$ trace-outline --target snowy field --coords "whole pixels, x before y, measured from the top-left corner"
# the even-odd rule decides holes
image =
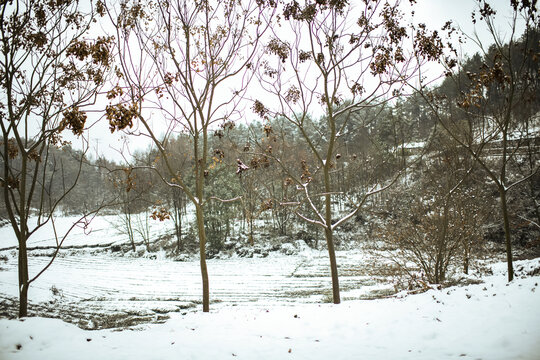
[[[221,307],[206,314],[200,312],[174,313],[166,323],[141,325],[129,331],[96,330],[88,331],[55,319],[31,318],[23,320],[0,320],[0,359],[18,359],[234,359],[482,359],[487,360],[540,359],[540,292],[538,276],[517,277],[510,285],[505,282],[504,263],[494,265],[494,275],[486,278],[483,284],[429,291],[423,294],[385,299],[345,301],[342,305],[287,303],[253,307]],[[539,267],[538,260],[516,263],[520,268]]]
[[[143,257],[125,256],[120,252],[105,251],[108,247],[128,242],[113,224],[117,222],[113,216],[96,217],[87,227],[78,226],[73,230],[53,264],[29,289],[29,314],[60,318],[87,329],[114,327],[126,327],[143,322],[161,322],[169,318],[171,312],[182,313],[200,311],[202,290],[199,262],[197,258],[180,262],[165,258],[164,252],[148,253]],[[331,283],[326,250],[312,250],[299,240],[296,244],[300,251],[297,255],[285,255],[279,251],[270,253],[268,257],[217,259],[208,259],[211,305],[213,309],[235,306],[268,306],[277,304],[318,303],[331,301]],[[385,275],[374,276],[372,256],[362,251],[337,252],[341,278],[342,299],[369,299],[395,293],[393,279]],[[0,265],[0,310],[6,315],[14,315],[18,293],[16,242],[8,226],[1,228]],[[31,278],[47,265],[56,242],[45,226],[30,239],[29,273]],[[154,239],[173,230],[169,222],[151,222],[150,231]],[[68,228],[77,217],[60,217],[55,225],[59,233]],[[143,252],[145,246],[138,246]]]
[[[208,315],[201,312],[201,285],[198,260],[180,262],[167,259],[159,252],[146,257],[132,257],[96,250],[92,246],[108,246],[125,242],[125,236],[113,230],[113,217],[100,217],[86,229],[78,228],[67,241],[69,247],[29,289],[29,312],[65,320],[36,317],[19,320],[0,319],[0,359],[222,359],[231,358],[254,359],[529,359],[540,359],[540,259],[516,262],[517,277],[512,283],[506,284],[505,263],[490,264],[493,274],[482,278],[470,276],[471,285],[429,291],[420,295],[395,294],[395,279],[385,272],[384,263],[361,249],[337,252],[343,303],[337,306],[329,304],[331,288],[326,251],[303,247],[298,254],[289,256],[275,252],[264,258],[209,259],[211,311]],[[0,305],[15,304],[17,297],[17,272],[13,236],[0,227]],[[30,275],[37,273],[48,261],[47,254],[56,241],[44,231],[31,242],[38,249],[30,252]],[[165,223],[155,223],[150,230],[154,236],[170,231]],[[56,226],[67,226],[68,219],[63,219]]]
[[[200,270],[198,261],[179,262],[161,258],[132,258],[107,255],[77,254],[58,258],[48,270],[30,287],[29,296],[32,303],[42,312],[46,307],[59,310],[68,308],[86,316],[78,322],[83,327],[93,328],[92,319],[102,315],[119,313],[142,317],[150,317],[173,311],[182,311],[188,309],[199,310],[202,291]],[[272,254],[265,258],[235,258],[223,260],[213,259],[208,261],[212,306],[217,307],[244,306],[264,306],[283,303],[319,303],[329,298],[331,286],[326,252],[306,249],[297,255]],[[342,270],[341,283],[344,298],[355,299],[376,297],[383,293],[393,293],[392,279],[372,276],[366,273],[368,257],[360,252],[338,252],[338,261]],[[11,252],[7,262],[0,263],[0,298],[13,299],[17,298],[17,265],[15,253]],[[49,259],[43,256],[33,256],[29,259],[31,275],[37,273]]]

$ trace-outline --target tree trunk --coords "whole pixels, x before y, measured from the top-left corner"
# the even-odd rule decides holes
[[[200,250],[200,264],[202,280],[203,294],[203,312],[209,312],[209,280],[207,267],[206,260],[206,235],[204,225],[204,217],[203,210],[200,204],[196,204],[196,215],[198,230]]]
[[[176,253],[179,254],[182,249],[182,205],[182,201],[181,194],[176,190],[172,190],[173,204],[173,219],[175,228],[175,232],[177,243]]]
[[[29,284],[28,261],[26,243],[26,239],[19,239],[18,267],[19,281],[19,318],[26,317],[28,314],[28,290]],[[24,224],[21,224],[21,229],[23,229]],[[24,234],[21,234],[22,237],[25,237]]]
[[[249,234],[248,241],[249,239],[249,244],[252,246],[254,246],[254,240],[253,235],[254,233],[253,228],[253,224],[254,220],[252,215],[252,211],[250,210],[248,214],[248,218]]]
[[[471,241],[469,236],[465,236],[462,238],[463,252],[463,273],[467,275],[469,274],[470,259],[471,253],[470,241]]]
[[[333,232],[331,228],[332,224],[331,194],[331,189],[330,168],[328,159],[323,168],[324,172],[325,188],[326,195],[325,196],[325,222],[326,220],[325,235],[329,256],[332,281],[333,301],[334,304],[340,304],[340,293],[338,273],[337,264],[334,245]]]
[[[19,317],[26,317],[28,313],[28,291],[29,283],[27,246],[28,232],[28,220],[29,208],[26,207],[26,189],[27,159],[24,155],[22,158],[22,174],[20,182],[20,189],[19,197],[20,204],[19,206],[20,222],[18,238],[19,247],[18,258],[19,295]]]
[[[179,216],[177,222],[176,224],[175,222],[175,229],[177,241],[177,253],[179,254],[182,249],[182,229],[181,216]]]
[[[131,215],[128,213],[126,213],[126,224],[129,238],[131,243],[133,253],[134,252],[136,251],[136,248],[134,240],[134,235],[131,220]]]
[[[150,246],[150,233],[149,226],[148,221],[149,223],[149,217],[148,210],[146,210],[144,216],[145,214],[144,223],[144,228],[142,232],[144,233],[143,240],[145,243],[147,252],[149,252],[151,251]],[[140,213],[138,216],[139,216],[140,219]]]
[[[501,203],[502,214],[504,223],[504,227],[506,248],[507,259],[508,279],[509,282],[513,280],[514,275],[513,268],[513,263],[512,248],[510,228],[509,217],[507,206],[507,202],[506,191],[503,187],[499,187],[499,191]]]
[[[468,275],[469,273],[469,256],[467,251],[466,254],[464,258],[463,267],[464,274]]]
[[[325,230],[325,234],[328,250],[330,262],[331,274],[332,281],[333,299],[334,304],[340,304],[340,293],[338,273],[334,244],[332,231],[327,227]]]

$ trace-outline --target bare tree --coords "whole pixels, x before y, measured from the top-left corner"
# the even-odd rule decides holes
[[[485,172],[489,180],[496,186],[500,201],[501,214],[505,237],[508,273],[508,282],[513,280],[512,236],[508,204],[508,194],[514,187],[531,178],[538,172],[539,166],[536,160],[530,164],[527,173],[521,176],[509,171],[510,164],[519,158],[528,142],[529,131],[525,128],[536,119],[540,104],[538,96],[538,69],[539,29],[537,9],[534,3],[526,1],[511,1],[512,16],[509,24],[506,42],[500,34],[495,22],[495,12],[486,1],[478,0],[478,10],[476,15],[483,19],[494,43],[487,48],[476,38],[472,38],[479,46],[483,60],[478,69],[465,73],[461,68],[454,72],[449,71],[446,83],[453,83],[458,97],[449,96],[445,91],[445,87],[431,91],[427,87],[417,88],[429,104],[433,114],[452,139],[462,146]],[[524,34],[517,34],[520,24],[524,26]]]
[[[109,14],[116,28],[119,49],[118,86],[110,92],[111,99],[118,95],[120,102],[106,108],[112,129],[124,129],[135,123],[139,127],[131,132],[151,137],[166,167],[159,174],[168,186],[181,189],[195,208],[199,239],[200,261],[203,289],[203,312],[209,311],[209,283],[206,257],[205,206],[213,197],[205,192],[205,182],[211,181],[212,175],[209,136],[221,126],[223,130],[233,128],[234,120],[242,115],[240,101],[253,75],[253,63],[257,48],[257,44],[268,24],[263,17],[263,9],[255,1],[239,2],[231,0],[211,1],[149,1],[143,4],[136,3],[130,7],[121,2],[115,16],[112,8]],[[166,144],[171,134],[184,133],[189,139],[193,155],[191,173],[183,173],[181,164],[174,164],[166,150]],[[190,176],[194,179],[190,184],[185,180]]]
[[[136,233],[134,219],[136,213],[140,212],[140,206],[137,208],[136,202],[140,201],[140,200],[143,195],[141,190],[137,185],[138,180],[136,172],[128,168],[111,172],[111,174],[117,173],[113,175],[112,182],[114,188],[117,196],[120,201],[119,218],[119,224],[111,223],[112,226],[115,226],[118,231],[124,235],[127,235],[133,252],[136,252],[135,233]]]
[[[334,204],[337,198],[346,195],[338,192],[336,188],[339,163],[346,160],[337,149],[351,119],[359,109],[377,108],[394,96],[398,96],[404,83],[415,71],[417,65],[411,61],[412,56],[406,53],[408,29],[400,25],[403,19],[397,2],[393,4],[383,1],[373,1],[352,5],[345,1],[306,1],[303,6],[294,1],[283,6],[286,30],[276,28],[267,46],[267,54],[259,69],[261,85],[275,99],[273,103],[259,99],[254,100],[253,111],[267,120],[272,116],[284,117],[297,128],[309,155],[296,166],[302,170],[300,174],[287,167],[278,156],[274,156],[266,149],[267,156],[271,156],[282,165],[303,196],[306,209],[311,212],[311,216],[297,209],[296,214],[305,221],[318,226],[324,230],[330,263],[334,303],[340,303],[339,283],[334,241],[334,230],[356,215],[370,196],[386,189],[393,180],[386,178],[363,189],[356,189],[362,196],[346,198],[351,211],[340,216]],[[291,35],[288,41],[280,40],[284,31]],[[315,182],[320,184],[322,192],[314,193]]]
[[[461,267],[464,273],[468,273],[470,265],[481,252],[483,241],[482,224],[489,210],[481,208],[487,205],[481,191],[470,185],[474,182],[474,160],[445,133],[440,132],[433,136],[428,146],[429,152],[424,166],[416,171],[422,171],[422,179],[408,188],[404,186],[395,191],[410,196],[394,194],[391,201],[386,204],[388,213],[392,214],[386,225],[381,227],[380,237],[382,248],[387,249],[388,257],[409,278],[409,284],[416,283],[424,287],[426,283],[442,284],[446,281],[449,270],[454,271]],[[410,268],[410,263],[415,264],[417,269],[421,269],[421,276]]]
[[[61,195],[54,197],[48,192],[47,183],[51,183],[54,176],[58,176],[60,170],[49,164],[49,147],[62,145],[61,132],[67,128],[78,136],[82,136],[87,116],[82,110],[84,106],[92,104],[104,79],[103,70],[109,66],[109,38],[88,39],[89,30],[97,15],[92,3],[83,8],[78,1],[53,2],[36,0],[3,1],[0,7],[0,110],[2,137],[0,154],[2,165],[0,176],[3,197],[10,222],[18,241],[19,303],[19,317],[28,316],[28,288],[52,262],[67,234],[54,234],[57,240],[57,248],[48,265],[31,279],[28,270],[27,241],[34,233],[48,222],[54,223],[54,212],[63,199],[77,183],[78,177],[64,187]],[[79,170],[79,175],[82,164],[81,156]],[[30,218],[34,214],[37,221]]]

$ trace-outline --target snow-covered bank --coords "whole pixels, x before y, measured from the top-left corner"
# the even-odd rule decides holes
[[[208,314],[201,313],[173,314],[167,323],[139,326],[136,331],[86,331],[58,320],[39,318],[29,318],[23,321],[13,320],[0,320],[0,358],[4,360],[13,359],[223,359],[229,358],[252,359],[487,359],[538,359],[540,355],[540,276],[520,276],[538,267],[539,260],[517,262],[518,276],[512,283],[506,285],[503,264],[493,265],[494,275],[486,278],[483,284],[432,290],[422,294],[396,298],[365,301],[349,301],[337,306],[328,304],[298,304],[286,306],[221,307]]]
[[[61,240],[62,236],[69,232],[63,244],[63,248],[78,247],[88,247],[104,245],[120,244],[129,242],[129,238],[122,231],[120,219],[118,215],[101,215],[96,217],[82,218],[79,216],[59,216],[55,218],[54,227],[51,221],[47,222],[44,226],[37,230],[28,240],[27,245],[30,248],[52,248],[56,247],[56,240],[53,234],[56,232]],[[18,246],[17,239],[11,226],[7,224],[4,226],[0,227],[0,250],[14,248]],[[173,231],[175,225],[168,221],[163,222],[155,221],[149,221],[150,235],[155,239],[165,234]],[[32,229],[37,221],[37,217],[31,216],[29,221]],[[138,234],[136,234],[136,241],[140,241]],[[76,224],[70,232],[69,230],[75,224]]]

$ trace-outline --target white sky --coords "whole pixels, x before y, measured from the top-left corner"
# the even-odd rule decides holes
[[[414,8],[415,14],[414,23],[424,22],[430,29],[440,29],[446,21],[451,20],[468,35],[473,36],[476,32],[486,47],[493,42],[487,31],[485,25],[482,21],[477,21],[476,26],[471,23],[471,12],[477,8],[477,2],[473,0],[418,0]],[[125,142],[126,136],[116,132],[112,135],[108,128],[108,123],[104,118],[95,123],[89,131],[89,135],[91,144],[89,153],[94,159],[98,153],[118,162],[122,161],[122,152],[128,159],[133,151],[146,149],[151,142],[143,137],[129,138],[129,147],[126,149]],[[499,33],[503,39],[508,39],[508,33],[511,11],[510,0],[492,0],[491,5],[497,12],[497,25]],[[461,46],[462,54],[472,55],[479,50],[478,46],[471,40]],[[406,8],[410,8],[408,0],[402,0],[402,5]],[[102,104],[96,104],[104,109],[107,104],[105,99]],[[78,141],[73,140],[73,146],[77,147]],[[360,0],[351,0],[352,4]],[[72,141],[66,133],[66,138]]]
[[[477,7],[477,1],[473,0],[418,0],[415,9],[417,21],[426,23],[431,28],[439,28],[443,26],[446,21],[451,20],[466,34],[471,36],[477,33],[480,39],[488,45],[493,42],[490,35],[488,33],[484,22],[480,21],[478,15],[476,16],[477,22],[475,27],[471,20],[471,14]],[[507,34],[511,18],[511,11],[510,0],[492,0],[488,2],[495,9],[497,13],[495,18],[497,27],[502,39],[508,39],[509,35]],[[464,54],[472,55],[479,50],[478,46],[469,40],[462,48]]]

